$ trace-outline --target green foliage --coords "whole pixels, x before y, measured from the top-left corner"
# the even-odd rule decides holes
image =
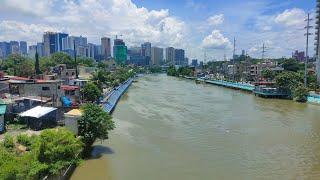
[[[9,150],[13,150],[13,149],[15,146],[14,140],[12,136],[8,135],[6,135],[4,139],[4,140],[3,144],[5,148]]]
[[[95,102],[101,97],[102,93],[102,92],[94,83],[90,82],[88,83],[87,83],[81,91],[82,91],[83,95],[85,100],[89,102]]]
[[[267,79],[272,80],[275,78],[275,74],[272,70],[268,69],[266,69],[262,71],[262,77]]]
[[[88,148],[94,143],[96,139],[100,139],[103,140],[108,139],[108,133],[115,128],[115,125],[110,115],[102,109],[99,105],[93,104],[86,104],[81,107],[83,113],[82,117],[78,120],[78,130],[79,134],[81,137],[83,142],[86,146]]]
[[[293,59],[287,59],[283,61],[282,66],[283,67],[285,71],[290,71],[297,72],[301,70],[304,70],[304,64],[302,64],[297,61]]]
[[[77,62],[80,66],[81,65],[88,67],[94,67],[95,65],[95,60],[90,58],[84,57],[79,57],[77,58]]]
[[[43,131],[40,136],[34,136],[28,137],[24,135],[19,135],[17,138],[17,143],[26,145],[30,145],[32,147],[30,151],[18,153],[17,154],[18,150],[15,151],[9,150],[4,146],[0,146],[0,179],[9,180],[13,179],[22,180],[28,179],[32,180],[41,179],[46,175],[50,175],[57,174],[64,168],[73,163],[79,163],[80,159],[78,155],[82,149],[82,142],[78,139],[70,132],[64,129],[53,129]],[[12,136],[10,141],[14,142]]]
[[[53,54],[50,56],[51,61],[55,63],[56,64],[66,64],[68,68],[73,68],[75,64],[74,60],[67,54],[62,52],[58,52]]]
[[[303,76],[301,74],[294,72],[290,71],[286,71],[276,76],[276,78],[275,78],[277,86],[283,89],[290,90],[292,91],[297,87],[303,82]]]
[[[60,129],[56,130],[45,130],[41,133],[40,138],[40,145],[38,158],[40,162],[46,164],[48,167],[50,174],[57,174],[61,169],[70,165],[74,163],[78,163],[80,159],[77,155],[81,152],[82,147],[82,143],[79,139],[75,138],[74,134],[64,129]]]
[[[2,66],[3,69],[6,70],[9,75],[19,76],[24,77],[28,77],[33,75],[34,73],[34,63],[32,60],[22,56],[18,54],[10,54],[4,62]]]
[[[45,57],[41,57],[39,62],[40,64],[40,71],[45,72],[43,73],[48,72],[52,69],[50,68],[53,67],[57,65],[58,64],[51,59],[53,58]]]
[[[99,70],[92,75],[91,81],[102,90],[102,88],[104,85],[108,87],[115,87],[119,85],[121,83],[123,83],[130,78],[134,76],[135,73],[133,69],[125,67],[122,67],[115,71],[111,73],[112,72],[107,72],[103,70]]]
[[[177,76],[177,72],[174,66],[171,66],[168,68],[167,75],[172,76]]]
[[[151,73],[161,73],[162,71],[161,67],[157,66],[153,67],[152,67],[149,69]]]
[[[293,92],[293,97],[295,101],[300,102],[305,102],[307,101],[307,97],[309,93],[308,94],[308,89],[302,86],[299,86],[295,88]]]

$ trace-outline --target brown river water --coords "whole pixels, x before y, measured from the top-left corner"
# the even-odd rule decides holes
[[[108,141],[96,143],[92,159],[86,161],[76,169],[71,180],[183,180],[242,179],[246,180],[257,179],[320,179],[320,106],[309,104],[301,104],[286,100],[266,99],[260,98],[248,93],[211,85],[197,84],[193,81],[175,78],[164,75],[146,75],[133,84],[119,102],[113,114],[113,118],[116,123],[116,129],[112,132]]]

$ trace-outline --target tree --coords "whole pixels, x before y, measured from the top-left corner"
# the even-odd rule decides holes
[[[86,84],[82,90],[83,95],[85,100],[89,102],[96,102],[101,96],[102,92],[94,83],[90,82]]]
[[[29,59],[18,54],[11,54],[5,61],[3,67],[7,72],[8,74],[16,76],[29,77],[33,75],[34,73],[34,65],[31,59]]]
[[[40,71],[45,72],[43,73],[47,73],[50,72],[51,68],[57,65],[58,64],[51,59],[52,58],[46,57],[41,57],[40,60]]]
[[[36,50],[35,59],[35,71],[36,75],[42,74],[41,73],[40,68],[39,56],[37,51]]]
[[[297,87],[293,90],[293,97],[295,101],[300,102],[305,102],[307,101],[307,97],[309,94],[308,89],[304,87],[301,85]]]
[[[299,63],[299,62],[293,59],[287,59],[282,63],[282,67],[283,67],[285,71],[289,71],[298,72],[299,70],[303,70],[304,69],[304,65]]]
[[[50,58],[51,60],[52,61],[57,64],[66,64],[68,68],[73,68],[75,64],[75,63],[71,57],[67,54],[62,52],[59,52],[52,54]]]
[[[298,73],[290,71],[286,71],[276,76],[276,78],[275,78],[277,86],[283,89],[290,90],[292,91],[297,87],[303,82],[303,77]]]
[[[94,67],[95,65],[95,60],[91,58],[83,57],[78,57],[77,60],[78,64],[81,65],[88,67]]]
[[[268,80],[272,80],[276,77],[275,76],[274,72],[270,69],[266,69],[262,71],[262,77],[268,79]]]
[[[171,66],[168,68],[167,75],[172,76],[176,76],[177,74],[177,72],[174,66]]]
[[[79,163],[80,159],[79,153],[81,152],[83,145],[80,139],[76,138],[74,134],[66,129],[60,128],[61,129],[45,130],[41,133],[39,141],[39,154],[38,156],[39,162],[47,165],[50,174],[58,174],[60,171],[62,169],[69,166],[69,165]]]
[[[99,139],[103,140],[108,139],[108,133],[115,128],[115,125],[110,115],[102,109],[99,105],[93,104],[89,103],[91,104],[86,104],[81,107],[82,112],[82,116],[78,121],[78,127],[79,137],[80,135],[83,143],[84,143],[87,150],[90,149],[91,145],[98,139]]]

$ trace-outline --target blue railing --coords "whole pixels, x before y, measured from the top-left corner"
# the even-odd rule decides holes
[[[111,113],[114,109],[121,96],[124,94],[131,84],[132,84],[133,80],[131,77],[129,80],[128,80],[124,83],[113,90],[107,101],[102,104],[103,108],[106,112]]]

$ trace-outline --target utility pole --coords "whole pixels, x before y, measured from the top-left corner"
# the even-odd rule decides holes
[[[75,40],[74,41],[74,59],[75,65],[76,75],[76,79],[78,79],[78,69],[76,55],[77,57],[76,53],[76,49]]]
[[[265,58],[266,46],[265,48],[265,43],[263,43],[262,52],[262,60],[263,62]]]
[[[310,21],[313,19],[310,19],[310,13],[308,13],[307,18],[305,21],[307,21],[307,26],[305,28],[307,31],[306,35],[305,33],[306,39],[306,50],[305,65],[304,80],[304,86],[307,87],[307,68],[309,56],[308,58],[309,39],[309,35],[311,35],[313,34],[308,32],[310,32],[310,28],[312,28],[312,26],[310,26]]]
[[[233,56],[232,58],[233,62],[232,60],[233,66],[233,81],[235,81],[235,58],[236,44],[236,39],[234,36],[234,41],[233,46],[234,44],[233,49]]]

